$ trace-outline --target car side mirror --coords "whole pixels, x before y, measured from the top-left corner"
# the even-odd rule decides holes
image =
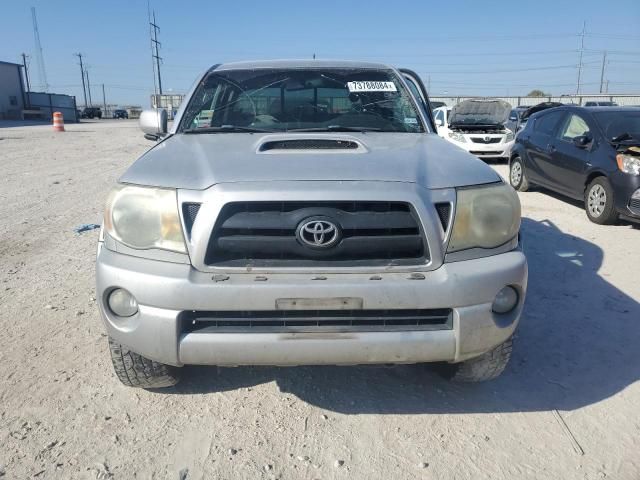
[[[584,149],[588,148],[592,141],[592,137],[589,135],[581,135],[573,138],[573,143],[577,148]]]
[[[436,119],[435,122],[436,126],[439,127],[443,126],[443,121],[440,119]]]
[[[168,116],[166,110],[162,109],[152,109],[148,110],[145,110],[141,112],[139,120],[139,126],[144,133],[145,138],[147,139],[156,141],[167,134],[168,130]]]

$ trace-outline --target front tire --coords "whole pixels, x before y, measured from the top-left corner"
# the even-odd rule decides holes
[[[115,373],[119,380],[126,386],[151,389],[170,387],[176,385],[180,379],[180,369],[172,366],[163,364],[146,358],[126,348],[109,337],[109,347],[112,361]]]
[[[518,191],[524,192],[528,191],[530,186],[528,181],[525,175],[524,167],[520,157],[516,157],[510,162],[509,177],[510,183],[512,187]]]
[[[470,383],[487,381],[497,378],[505,369],[511,357],[513,340],[510,337],[508,340],[482,355],[456,364],[446,364],[441,373],[448,379],[453,381]]]
[[[618,218],[617,212],[615,211],[613,190],[607,178],[603,176],[594,179],[587,187],[585,191],[585,208],[588,219],[597,224],[605,225],[614,223]]]

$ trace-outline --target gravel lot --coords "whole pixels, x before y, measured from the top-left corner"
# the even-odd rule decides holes
[[[67,133],[53,133],[50,126],[12,127],[0,121],[0,466],[0,478],[88,479],[210,479],[214,478],[351,479],[395,478],[400,479],[640,479],[640,250],[640,230],[628,223],[607,227],[590,224],[579,204],[539,191],[522,194],[524,243],[530,266],[530,288],[510,367],[498,381],[477,385],[449,384],[423,366],[371,367],[240,368],[232,369],[188,367],[183,384],[160,394],[122,387],[112,373],[106,340],[94,299],[94,259],[98,230],[76,235],[72,229],[82,223],[100,223],[103,201],[110,186],[137,156],[150,146],[132,121],[102,121],[66,126]],[[505,165],[494,166],[505,176]]]

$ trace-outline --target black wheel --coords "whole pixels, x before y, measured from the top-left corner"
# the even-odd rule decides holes
[[[512,338],[509,339],[483,355],[455,364],[445,364],[440,372],[447,378],[454,381],[463,382],[479,382],[491,380],[497,378],[505,369],[511,356],[512,348]]]
[[[614,195],[613,190],[607,178],[602,176],[594,179],[587,187],[585,191],[585,209],[588,217],[592,222],[603,225],[614,223],[618,218],[618,214],[615,210],[614,203]]]
[[[511,160],[510,165],[509,178],[511,186],[515,189],[522,192],[526,192],[529,188],[529,183],[525,175],[524,167],[520,157],[516,157]]]
[[[172,366],[153,361],[129,350],[125,347],[110,338],[109,339],[109,348],[113,365],[116,375],[121,382],[127,386],[151,389],[168,387],[176,385],[180,379],[180,369]]]

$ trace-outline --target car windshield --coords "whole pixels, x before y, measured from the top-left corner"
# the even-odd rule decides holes
[[[224,70],[210,72],[197,88],[186,110],[179,130],[186,133],[210,133],[241,131],[344,131],[423,132],[424,128],[412,97],[394,72],[390,70],[338,68],[260,69],[249,70]]]
[[[611,140],[626,134],[632,139],[640,142],[640,111],[622,111],[618,110],[609,112],[605,111],[599,111],[592,113],[604,133],[607,140]]]

